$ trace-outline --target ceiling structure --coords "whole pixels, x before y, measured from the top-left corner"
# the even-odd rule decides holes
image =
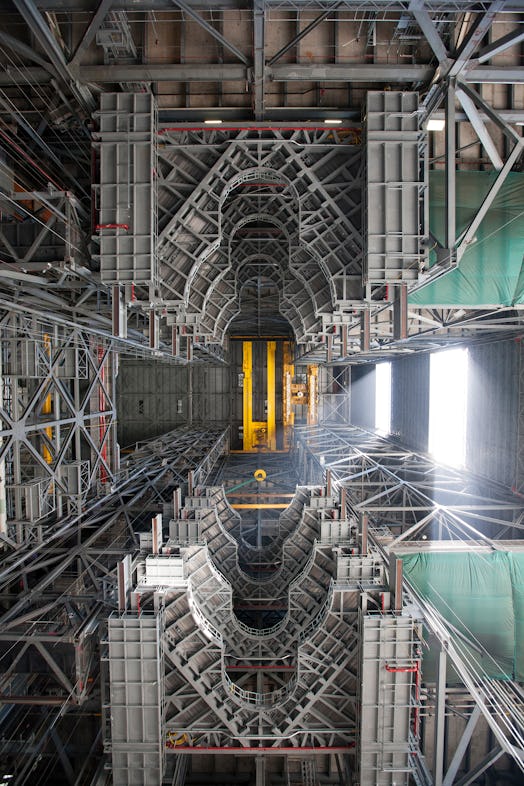
[[[453,344],[521,336],[523,296],[524,8],[519,0],[444,1],[196,0],[0,0],[0,271],[2,423],[0,438],[1,644],[0,715],[6,783],[168,783],[339,784],[430,784],[519,782],[522,769],[522,690],[517,663],[510,682],[488,681],[475,658],[413,584],[402,583],[401,563],[427,540],[471,540],[480,560],[498,549],[518,561],[521,544],[507,544],[521,532],[521,500],[495,484],[481,487],[414,454],[348,427],[347,368]],[[295,343],[295,357],[301,394],[319,363],[322,424],[297,430],[293,469],[279,453],[265,459],[278,481],[256,487],[276,510],[299,487],[282,519],[268,518],[263,540],[259,519],[237,517],[259,456],[224,456],[240,439],[233,401],[243,368],[239,347],[244,339]],[[123,452],[117,442],[127,415],[116,407],[117,380],[127,358],[176,368],[176,407],[188,426]],[[438,650],[436,674],[421,688],[421,618]],[[263,559],[280,566],[268,607],[259,595]],[[446,684],[446,656],[463,682]],[[137,392],[138,417],[143,418],[148,398]],[[195,386],[215,378],[207,398]],[[194,418],[197,392],[203,395],[202,415]],[[201,367],[218,371],[198,377]]]

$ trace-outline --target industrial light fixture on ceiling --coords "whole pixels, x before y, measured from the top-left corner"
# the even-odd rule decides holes
[[[445,119],[431,118],[427,121],[426,129],[429,131],[440,131],[444,130],[445,126]]]
[[[336,125],[342,124],[342,119],[325,119],[324,122],[325,124]]]
[[[218,125],[222,124],[223,121],[220,119],[208,119],[204,120],[204,123],[210,125]]]

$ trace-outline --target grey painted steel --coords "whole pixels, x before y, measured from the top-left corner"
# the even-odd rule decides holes
[[[444,61],[447,57],[447,51],[444,45],[437,29],[427,10],[426,5],[422,0],[412,0],[409,4],[409,11],[412,13],[436,56],[439,62]]]
[[[100,148],[100,206],[98,223],[100,243],[100,264],[102,281],[109,284],[126,283],[144,284],[155,286],[157,282],[156,243],[156,148],[155,144],[156,124],[156,107],[153,97],[148,93],[102,94],[99,117],[100,127],[97,144]]]
[[[49,54],[51,62],[58,76],[71,90],[83,108],[92,111],[95,107],[95,103],[90,91],[87,87],[77,84],[66,62],[64,54],[58,43],[35,4],[30,0],[15,0],[15,5],[44,51]]]
[[[108,654],[110,682],[109,695],[111,722],[111,754],[113,782],[115,786],[161,786],[165,767],[165,752],[163,728],[164,698],[164,656],[161,642],[162,632],[162,615],[135,614],[111,615],[108,621]]]
[[[69,64],[70,68],[80,64],[85,53],[94,39],[107,14],[113,5],[113,0],[101,0],[81,39]]]
[[[181,9],[214,38],[226,49],[233,53],[238,59],[246,65],[250,62],[247,56],[225,37],[187,3],[182,0],[172,0],[173,4]]]
[[[495,169],[500,170],[503,166],[503,162],[497,150],[497,148],[479,112],[470,97],[458,88],[455,93],[461,104],[471,124],[479,138]]]
[[[411,768],[409,755],[411,750],[410,730],[416,705],[415,686],[421,664],[421,654],[414,620],[409,617],[378,614],[361,614],[360,625],[361,647],[359,700],[361,704],[358,753],[359,786],[407,786],[411,781]]]
[[[255,0],[253,12],[253,47],[254,51],[253,62],[253,81],[254,111],[255,119],[259,121],[264,119],[265,113],[265,4],[264,0]]]
[[[435,708],[435,730],[434,753],[434,765],[433,769],[435,786],[442,786],[444,769],[445,729],[446,695],[446,687],[447,655],[445,649],[441,647],[438,657]]]
[[[363,283],[396,283],[416,280],[426,257],[423,220],[424,214],[423,200],[426,187],[423,165],[423,141],[418,125],[418,94],[395,92],[371,92],[367,92],[366,126],[366,181],[365,186],[366,246],[364,260]]]
[[[285,54],[294,47],[305,37],[337,9],[338,5],[335,3],[315,19],[313,20],[292,39],[285,44],[276,54],[272,56],[267,65],[271,67]]]
[[[356,665],[358,653],[354,599],[357,583],[351,589],[341,576],[334,585],[337,558],[330,541],[322,535],[324,517],[332,520],[335,501],[319,489],[298,487],[290,506],[283,512],[278,529],[268,532],[262,552],[245,539],[249,530],[229,505],[222,488],[195,488],[195,496],[187,498],[179,519],[171,520],[167,549],[183,548],[187,590],[166,589],[166,684],[168,733],[199,738],[199,744],[218,754],[224,746],[242,753],[242,746],[253,749],[262,738],[284,756],[312,743],[328,750],[348,750],[354,738],[354,705]],[[287,598],[287,612],[282,620],[269,628],[253,628],[239,620],[233,611],[233,592],[236,602],[256,602],[256,598]],[[263,665],[283,662],[291,669],[285,682],[271,680],[270,669],[264,680],[253,683],[238,678],[228,667],[253,663]],[[280,568],[263,580],[250,575],[240,567],[256,558],[272,562],[281,554]],[[349,526],[337,541],[342,545],[350,535]]]
[[[472,711],[463,734],[460,739],[460,741],[456,748],[452,759],[449,765],[441,786],[453,786],[458,771],[464,755],[477,725],[481,712],[477,705]]]

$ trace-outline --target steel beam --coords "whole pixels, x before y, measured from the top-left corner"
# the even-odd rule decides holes
[[[413,15],[437,58],[440,63],[444,62],[447,58],[448,54],[436,27],[428,12],[424,0],[412,0],[409,4],[409,10]]]
[[[481,50],[476,57],[476,62],[480,64],[488,60],[509,48],[524,40],[524,31],[517,29],[492,42]]]
[[[454,751],[453,757],[449,765],[444,778],[442,782],[442,786],[454,786],[456,776],[465,753],[470,742],[478,721],[482,713],[478,705],[475,705],[472,711],[460,740]]]
[[[254,48],[253,71],[253,99],[255,119],[258,121],[264,120],[265,110],[265,0],[254,0],[253,17],[253,34]]]
[[[445,136],[445,176],[446,180],[445,203],[446,213],[444,245],[449,257],[444,261],[448,265],[454,264],[454,250],[456,242],[456,149],[455,100],[455,90],[453,85],[447,85],[445,111],[446,115]]]
[[[94,38],[105,18],[113,5],[114,0],[101,0],[83,35],[69,64],[70,67],[75,67],[79,65],[84,55]]]
[[[511,170],[522,154],[524,147],[524,139],[521,139],[514,147],[491,187],[472,221],[470,223],[467,229],[462,235],[456,250],[458,261],[463,256],[468,246],[473,240],[474,236],[496,197]]]
[[[504,752],[499,745],[493,747],[485,757],[468,773],[463,777],[457,781],[455,781],[455,786],[469,786],[476,781],[479,777],[483,773],[497,761],[504,753]]]
[[[429,65],[412,65],[396,64],[393,72],[390,65],[340,64],[313,64],[309,65],[289,64],[272,66],[266,69],[268,77],[274,81],[318,81],[341,82],[384,82],[388,83],[429,82],[434,74],[434,68]]]
[[[219,42],[224,48],[231,52],[242,62],[247,66],[250,64],[249,58],[231,42],[226,38],[199,14],[196,10],[183,0],[172,0],[173,4],[181,9],[188,16],[200,25],[205,31]]]
[[[499,154],[496,146],[480,114],[471,98],[462,89],[458,89],[454,92],[461,104],[473,128],[490,159],[493,165],[494,169],[499,170],[503,168],[503,161]]]
[[[457,52],[453,54],[453,61],[448,68],[444,68],[441,75],[442,78],[456,78],[463,70],[467,68],[468,62],[473,55],[480,44],[484,35],[488,32],[492,25],[495,15],[504,9],[505,4],[505,0],[492,0],[487,11],[484,14],[476,16],[471,27],[460,46]],[[478,72],[476,75],[478,81],[482,81],[478,77]]]
[[[343,4],[339,2],[335,2],[335,3],[313,20],[301,31],[282,47],[268,62],[268,66],[272,66],[285,54],[296,45]]]
[[[37,7],[32,0],[13,0],[16,7],[44,51],[48,53],[52,64],[59,78],[68,85],[82,107],[90,113],[95,109],[95,103],[88,89],[77,85],[65,59],[64,54]]]
[[[161,82],[165,81],[186,82],[246,81],[247,77],[247,71],[245,65],[227,64],[181,64],[166,64],[156,65],[152,64],[138,65],[85,65],[78,68],[79,79],[83,82],[107,83],[134,82]]]

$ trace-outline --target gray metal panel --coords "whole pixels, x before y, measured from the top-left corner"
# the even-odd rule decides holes
[[[124,446],[164,433],[188,422],[217,423],[229,424],[230,386],[229,369],[224,366],[201,365],[192,367],[125,359],[121,361],[117,384],[119,423],[119,443]],[[188,395],[190,373],[192,377],[192,394]]]
[[[468,380],[468,406],[466,456],[466,466],[474,472],[488,477],[509,487],[515,485],[515,478],[518,434],[519,360],[519,344],[514,341],[502,341],[470,348],[469,353]]]
[[[419,269],[425,254],[422,238],[424,230],[423,219],[424,180],[422,163],[423,143],[418,127],[418,93],[388,91],[390,92],[367,92],[365,219],[367,227],[364,281],[373,283],[394,282],[417,279]]]
[[[408,617],[383,615],[361,616],[361,670],[360,691],[361,713],[359,755],[360,786],[406,786],[411,782],[409,761],[410,743],[410,724],[415,704],[415,676],[420,668],[420,656],[416,654],[417,641],[414,620]]]
[[[110,93],[101,95],[100,124],[100,203],[98,230],[100,237],[100,260],[102,281],[106,283],[137,283],[155,284],[157,276],[155,252],[157,224],[156,215],[157,206],[156,193],[156,152],[155,137],[157,124],[156,107],[153,97],[148,93]]]
[[[429,354],[418,354],[409,357],[397,359],[392,362],[392,394],[391,417],[391,434],[403,444],[411,448],[425,452],[428,445],[429,399]]]
[[[163,731],[164,690],[163,671],[163,650],[161,646],[161,618],[157,615],[112,615],[108,621],[111,724],[111,745],[113,782],[115,786],[145,785],[158,786],[162,783],[165,759]]]
[[[371,365],[360,365],[351,368],[351,385],[350,392],[351,420],[352,424],[365,428],[372,429],[375,427],[375,408],[376,382],[375,367]]]

